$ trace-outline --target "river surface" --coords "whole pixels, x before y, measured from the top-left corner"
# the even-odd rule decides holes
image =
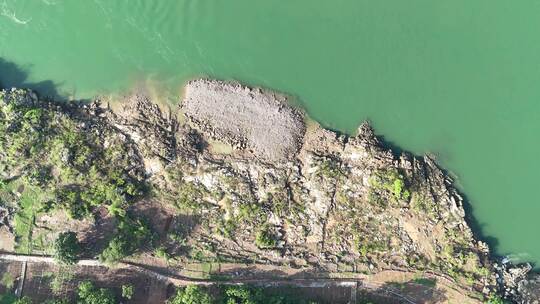
[[[44,94],[83,98],[123,91],[138,83],[150,84],[166,92],[170,102],[176,103],[183,82],[191,78],[206,75],[223,79],[235,79],[251,84],[266,86],[293,94],[312,117],[331,129],[352,133],[362,120],[370,119],[380,135],[393,144],[418,154],[429,152],[436,154],[441,164],[456,175],[461,189],[468,199],[483,236],[491,238],[498,254],[509,254],[530,261],[540,262],[540,242],[536,238],[540,230],[539,172],[540,90],[540,2],[536,0],[454,0],[450,1],[410,0],[367,1],[363,0],[103,0],[0,0],[0,58],[16,64],[24,73],[5,63],[0,64],[0,80],[5,86],[31,84]]]

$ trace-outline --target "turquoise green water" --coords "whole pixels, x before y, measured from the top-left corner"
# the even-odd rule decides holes
[[[0,0],[0,57],[15,63],[29,74],[24,83],[52,80],[61,93],[81,98],[124,90],[138,82],[149,82],[177,94],[186,79],[203,75],[267,86],[296,95],[313,118],[332,128],[352,132],[363,119],[370,119],[387,140],[415,153],[434,152],[445,167],[455,173],[474,210],[474,216],[481,225],[483,235],[497,238],[499,254],[513,253],[531,261],[540,261],[540,243],[535,240],[540,227],[540,203],[536,192],[540,168],[538,134],[540,127],[540,1],[468,0],[439,1],[427,0],[391,1],[329,0],[226,0],[129,1],[9,0]],[[0,64],[0,81],[5,85],[20,84],[23,78]],[[40,89],[48,91],[47,83],[41,83]]]

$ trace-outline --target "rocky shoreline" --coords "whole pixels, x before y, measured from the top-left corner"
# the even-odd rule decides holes
[[[84,105],[74,105],[52,110],[66,113],[78,122],[77,131],[100,134],[100,145],[106,148],[115,142],[121,142],[128,166],[125,175],[153,190],[151,195],[132,199],[126,210],[147,218],[159,235],[159,247],[181,264],[196,260],[252,263],[256,265],[285,265],[289,267],[371,275],[391,269],[439,274],[475,295],[493,296],[496,292],[510,300],[521,303],[537,303],[540,283],[529,275],[530,267],[498,263],[491,257],[487,244],[475,238],[465,219],[464,200],[453,185],[453,181],[429,156],[419,157],[406,153],[396,155],[382,143],[368,123],[363,123],[355,136],[340,135],[319,126],[306,126],[303,112],[288,105],[286,95],[259,88],[249,88],[237,83],[202,79],[189,82],[180,109],[165,113],[143,94],[128,95],[120,111],[113,111],[96,102]],[[43,107],[35,96],[25,90],[2,91],[3,103],[18,102]],[[2,206],[0,225],[12,231],[14,206]],[[152,263],[153,254],[142,254],[134,259]],[[110,219],[97,208],[93,212],[95,218]],[[90,228],[78,232],[84,235],[97,227],[90,224]],[[184,115],[187,123],[180,123],[177,115]],[[216,149],[216,142],[230,149]],[[14,176],[2,176],[10,180]]]
[[[465,219],[463,198],[453,186],[453,180],[441,170],[429,156],[419,158],[407,153],[396,156],[375,135],[368,123],[362,123],[355,137],[346,137],[318,127],[307,130],[299,111],[289,106],[285,95],[259,88],[250,88],[237,83],[230,83],[206,79],[190,81],[186,86],[186,95],[181,105],[182,112],[192,124],[183,126],[186,130],[184,134],[199,134],[200,140],[211,139],[230,144],[234,150],[233,155],[204,155],[203,160],[196,154],[191,155],[192,159],[198,159],[197,169],[208,170],[206,160],[214,166],[216,160],[227,162],[230,167],[223,168],[244,171],[250,178],[248,188],[261,188],[252,176],[264,172],[274,179],[280,170],[285,171],[290,182],[303,184],[297,192],[309,192],[310,197],[299,195],[299,199],[312,200],[313,204],[306,214],[310,219],[311,225],[308,229],[312,235],[292,246],[293,240],[285,241],[290,248],[283,248],[282,256],[305,256],[311,253],[307,251],[299,252],[294,248],[303,242],[324,258],[315,258],[315,264],[321,266],[333,259],[346,259],[331,253],[337,250],[351,250],[339,245],[325,251],[330,242],[326,241],[332,210],[342,207],[336,199],[339,191],[356,192],[347,199],[355,199],[374,194],[364,188],[372,187],[371,175],[379,170],[396,170],[404,179],[403,187],[411,188],[412,194],[409,198],[396,198],[395,189],[390,189],[390,197],[386,196],[385,200],[396,200],[399,210],[396,217],[407,217],[411,207],[419,198],[431,202],[432,206],[422,206],[422,212],[428,212],[427,217],[420,222],[421,227],[405,228],[407,224],[399,219],[402,230],[394,231],[408,240],[400,247],[413,248],[407,254],[419,252],[430,258],[443,254],[444,245],[428,237],[441,223],[444,229],[460,234],[463,242],[476,261],[495,275],[480,278],[481,291],[487,296],[496,289],[507,299],[522,303],[534,303],[536,280],[525,280],[532,267],[525,265],[516,266],[494,262],[487,245],[475,238]],[[195,174],[190,178],[208,188],[216,187],[203,176]],[[269,218],[281,227],[275,231],[278,236],[294,234],[293,231],[278,231],[284,229],[281,221]],[[351,175],[363,184],[359,188],[351,184]],[[279,263],[291,263],[292,259],[286,261],[277,259]],[[372,269],[374,264],[371,260],[366,267]],[[429,254],[429,246],[438,248]],[[256,164],[245,164],[246,159]],[[429,240],[434,244],[424,244]]]

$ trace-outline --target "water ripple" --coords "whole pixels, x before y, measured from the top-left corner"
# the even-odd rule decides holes
[[[31,18],[30,18],[26,20],[22,20],[17,17],[15,12],[14,10],[10,10],[6,1],[3,1],[0,5],[0,15],[6,17],[15,23],[24,25],[31,21]]]

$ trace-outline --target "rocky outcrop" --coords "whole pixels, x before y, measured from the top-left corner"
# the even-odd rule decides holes
[[[532,304],[536,304],[540,303],[540,276],[537,274],[531,275],[519,281],[518,285],[514,293],[510,293],[515,300],[520,303]]]
[[[531,304],[535,304],[540,303],[540,276],[536,273],[531,273],[532,267],[529,263],[517,264],[513,264],[506,258],[494,263],[499,293],[506,299],[516,303]]]
[[[167,129],[168,134],[140,147],[160,147],[160,138],[166,147],[159,151],[186,151],[174,157],[160,157],[162,171],[154,171],[157,186],[179,209],[200,214],[199,223],[189,237],[189,245],[219,258],[301,266],[310,265],[333,271],[340,269],[374,272],[390,268],[421,270],[429,269],[447,275],[460,284],[471,284],[480,292],[487,292],[495,286],[487,245],[475,239],[464,218],[463,199],[453,186],[453,182],[430,157],[416,157],[407,153],[397,156],[380,141],[368,123],[363,123],[355,136],[340,135],[320,127],[306,129],[298,111],[287,105],[280,94],[242,86],[238,84],[207,80],[197,80],[188,83],[181,109],[196,131],[187,124],[163,128],[160,118],[143,120],[152,122],[149,127],[127,131],[139,143],[155,137],[155,128]],[[232,144],[234,149],[228,154],[213,153],[207,146],[210,141]],[[152,109],[148,105],[137,109]],[[203,248],[214,248],[212,253]],[[196,142],[188,138],[200,138]]]
[[[13,219],[14,213],[13,208],[12,208],[5,206],[0,206],[0,228],[3,228],[2,227],[8,231],[8,232],[13,233]]]

